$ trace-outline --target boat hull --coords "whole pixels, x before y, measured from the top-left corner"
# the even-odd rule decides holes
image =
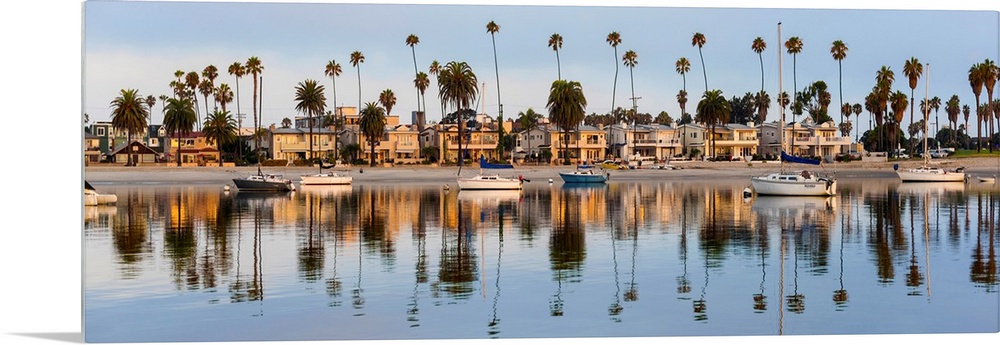
[[[774,179],[769,176],[763,177],[755,177],[751,178],[751,185],[754,191],[759,195],[792,196],[831,196],[836,195],[837,182],[834,180],[821,179],[811,180],[794,180],[786,181]]]
[[[289,180],[279,179],[268,179],[246,178],[234,178],[233,181],[236,186],[239,190],[252,191],[277,191],[281,192],[294,190]]]
[[[605,175],[598,174],[582,173],[562,173],[558,173],[565,183],[606,183],[607,179]]]
[[[520,179],[502,178],[484,179],[477,177],[472,178],[466,178],[458,179],[457,183],[460,190],[518,190],[522,189],[522,182]]]
[[[342,176],[335,174],[322,173],[324,174],[302,175],[300,184],[305,185],[347,185],[352,183],[353,178],[350,176]]]
[[[965,174],[962,172],[951,172],[940,169],[908,169],[904,170],[898,170],[896,172],[902,182],[960,182],[965,180]]]

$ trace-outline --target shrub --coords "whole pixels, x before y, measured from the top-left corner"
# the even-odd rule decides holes
[[[283,159],[279,160],[275,160],[274,159],[270,160],[265,160],[260,164],[263,166],[286,166],[288,163],[288,161]]]

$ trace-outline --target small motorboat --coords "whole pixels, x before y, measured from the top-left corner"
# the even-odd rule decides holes
[[[565,183],[606,183],[607,180],[610,174],[597,172],[591,169],[581,170],[580,169],[570,172],[560,172],[559,174]]]

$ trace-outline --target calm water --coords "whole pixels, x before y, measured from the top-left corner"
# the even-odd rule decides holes
[[[613,183],[606,186],[568,188],[560,184],[532,183],[522,192],[462,192],[431,187],[313,187],[286,194],[224,192],[215,185],[95,185],[100,191],[118,194],[118,206],[87,207],[84,212],[84,333],[88,342],[297,340],[639,336],[840,334],[998,332],[998,262],[1000,194],[994,185],[902,185],[892,180],[844,181],[836,198],[742,198],[745,182]]]

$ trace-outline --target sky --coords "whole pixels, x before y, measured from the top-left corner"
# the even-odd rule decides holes
[[[169,95],[174,71],[201,71],[211,63],[221,71],[215,85],[226,83],[235,90],[236,78],[226,72],[229,65],[256,55],[264,64],[261,121],[263,126],[305,114],[295,111],[295,85],[311,78],[325,86],[329,110],[334,104],[334,81],[323,73],[329,60],[340,62],[343,72],[336,80],[336,105],[355,106],[377,101],[381,91],[391,89],[398,100],[392,111],[404,123],[410,123],[410,112],[417,109],[417,92],[413,86],[415,57],[417,70],[427,72],[431,62],[467,61],[479,80],[480,94],[477,110],[496,117],[500,102],[508,119],[530,108],[545,114],[549,85],[559,77],[580,82],[588,102],[586,113],[607,113],[613,106],[630,108],[633,91],[639,112],[655,114],[665,111],[676,119],[681,113],[675,96],[682,87],[689,91],[688,113],[692,113],[705,88],[721,90],[726,98],[761,90],[761,57],[765,90],[775,99],[779,89],[779,53],[785,52],[780,43],[795,35],[803,41],[802,52],[794,56],[784,53],[781,89],[789,93],[797,84],[799,91],[818,79],[827,83],[835,105],[840,103],[838,65],[829,52],[833,40],[843,40],[849,49],[843,64],[843,102],[861,103],[874,85],[875,72],[884,64],[897,75],[892,89],[912,93],[902,72],[904,62],[912,56],[929,65],[929,94],[946,100],[956,93],[965,105],[975,103],[966,75],[972,64],[988,59],[998,61],[998,16],[996,11],[954,10],[878,10],[650,7],[640,4],[625,7],[303,3],[88,2],[83,5],[84,111],[95,121],[110,120],[110,102],[124,88],[137,89],[140,95]],[[252,78],[244,77],[240,81],[240,110],[252,122]],[[442,118],[434,76],[426,94],[428,121]],[[501,26],[496,39],[496,65],[491,38],[484,25],[492,20]],[[638,64],[630,71],[620,59],[628,49],[637,52]],[[692,63],[685,78],[675,71],[675,61],[684,56]],[[546,43],[554,32],[564,37],[558,55]],[[617,54],[605,39],[612,30],[622,34]],[[702,32],[707,40],[701,52],[690,43],[694,32]],[[768,44],[760,58],[750,47],[758,35]],[[366,61],[355,68],[348,58],[353,51],[363,52]],[[153,123],[162,121],[162,104],[153,107]],[[914,92],[917,102],[925,96],[925,78]],[[404,41],[412,33],[421,40],[412,50]],[[777,106],[772,106],[769,121],[778,118]],[[199,96],[200,111],[205,114],[205,100]],[[860,118],[867,127],[867,113]],[[783,36],[778,41],[778,22]],[[830,112],[839,121],[838,110]]]
[[[867,0],[844,0],[817,5],[825,8],[885,10],[931,10],[916,21],[909,12],[823,11],[749,11],[744,0],[701,0],[696,6],[716,8],[744,8],[726,15],[658,8],[628,11],[604,7],[583,14],[564,7],[543,14],[522,9],[428,11],[428,6],[347,13],[296,10],[302,5],[247,14],[202,8],[189,12],[161,9],[137,21],[140,11],[117,12],[122,16],[97,18],[91,3],[78,0],[2,1],[0,23],[5,51],[0,56],[4,82],[0,84],[0,108],[7,131],[2,177],[8,181],[4,211],[5,238],[0,243],[0,259],[6,284],[0,284],[0,338],[4,343],[43,344],[81,341],[81,210],[79,193],[82,177],[82,113],[88,113],[93,121],[108,120],[111,101],[121,88],[136,88],[143,94],[165,94],[174,70],[200,70],[209,64],[226,65],[256,55],[265,63],[264,119],[267,124],[295,114],[290,95],[295,84],[309,77],[327,83],[322,69],[330,59],[340,60],[344,70],[337,83],[338,103],[357,104],[357,75],[347,61],[351,51],[360,50],[367,56],[362,68],[363,92],[369,102],[383,89],[393,88],[399,102],[392,112],[401,115],[416,105],[411,79],[413,62],[404,40],[411,32],[421,37],[416,52],[419,67],[425,70],[432,59],[467,61],[487,85],[485,104],[488,113],[496,106],[491,47],[484,25],[492,19],[502,26],[497,38],[501,91],[506,115],[531,107],[543,111],[547,87],[556,77],[554,52],[546,46],[548,36],[557,31],[565,38],[561,57],[563,78],[581,82],[590,103],[587,112],[605,112],[610,107],[615,58],[603,38],[614,29],[623,35],[618,55],[631,48],[640,55],[634,78],[640,112],[666,111],[675,116],[679,110],[673,100],[681,82],[672,65],[682,55],[693,61],[687,84],[689,92],[704,91],[697,50],[690,46],[690,35],[699,30],[708,37],[704,50],[709,87],[722,89],[727,97],[759,89],[759,63],[749,46],[753,38],[761,35],[768,43],[766,54],[777,54],[776,22],[783,21],[783,37],[798,35],[806,43],[798,59],[799,83],[822,78],[834,86],[836,67],[828,53],[831,40],[843,39],[851,49],[844,63],[844,98],[858,103],[872,86],[875,70],[886,64],[899,74],[903,61],[912,56],[932,63],[931,94],[958,94],[965,104],[973,97],[965,77],[970,64],[989,58],[997,61],[997,1],[878,2]],[[893,335],[890,339],[903,342],[996,342],[995,334]],[[679,343],[719,344],[736,340],[748,344],[800,344],[800,337],[672,338]],[[598,1],[512,0],[505,3],[524,5],[598,5]],[[794,0],[753,1],[754,8],[800,8],[804,3]],[[777,57],[765,62],[767,91],[775,94]],[[616,105],[628,102],[627,71],[620,68]],[[858,337],[809,337],[822,344],[847,339],[876,340],[873,336]],[[489,340],[493,344],[553,343],[549,340]],[[331,29],[338,19],[363,18],[353,26]],[[265,36],[290,33],[293,29],[309,29],[308,33],[267,40]],[[437,4],[496,4],[502,1],[441,1]],[[617,0],[617,6],[648,6],[645,0]],[[436,119],[434,94],[428,92],[429,119]],[[957,11],[992,11],[992,16],[972,17]],[[692,6],[694,2],[663,2],[658,6]],[[789,60],[785,59],[785,88],[791,82]],[[104,6],[152,6],[144,3],[123,2]],[[394,0],[395,4],[426,4],[430,1]],[[324,41],[308,47],[301,36]],[[635,338],[627,341],[649,344],[654,340]],[[154,109],[153,122],[162,121],[162,114]],[[571,341],[595,344],[605,339]],[[62,255],[37,255],[39,250]],[[220,82],[233,83],[224,73]],[[759,18],[750,13],[767,13]]]

